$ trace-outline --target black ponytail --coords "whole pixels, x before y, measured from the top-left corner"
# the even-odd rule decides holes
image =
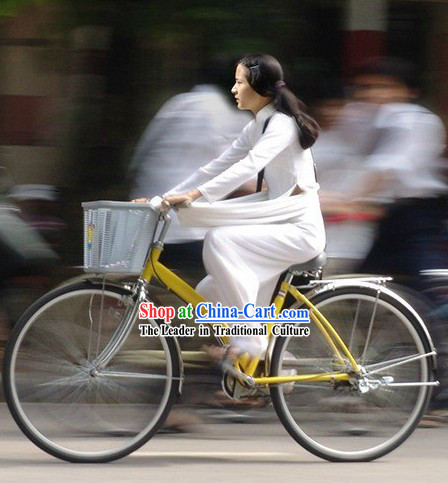
[[[318,137],[319,133],[319,125],[311,116],[306,113],[306,105],[296,97],[287,87],[284,87],[279,89],[275,96],[275,105],[277,110],[294,118],[299,128],[299,135],[300,143],[303,149],[308,149],[314,144]]]
[[[294,118],[299,128],[299,140],[303,149],[309,149],[315,142],[319,133],[319,125],[311,116],[306,113],[306,105],[296,97],[287,87],[283,79],[283,71],[279,62],[273,57],[269,55],[251,55],[243,58],[237,64],[245,66],[249,70],[248,81],[252,88],[260,95],[265,97],[270,96],[274,99],[274,106],[276,110]]]

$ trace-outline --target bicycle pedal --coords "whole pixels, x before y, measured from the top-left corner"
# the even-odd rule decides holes
[[[223,390],[228,397],[235,400],[240,400],[244,394],[244,389],[247,389],[239,382],[235,376],[228,372],[226,372],[223,377],[222,382],[222,386]]]
[[[225,373],[222,380],[222,388],[225,394],[230,398],[234,400],[255,400],[264,398],[269,397],[269,392],[264,388],[260,388],[248,387],[240,383],[233,375],[229,373]]]

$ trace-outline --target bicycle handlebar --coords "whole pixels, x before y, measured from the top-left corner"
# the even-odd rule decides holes
[[[171,223],[171,219],[168,213],[172,210],[176,210],[180,209],[187,208],[191,205],[191,201],[186,201],[174,206],[170,205],[164,207],[163,200],[160,196],[152,197],[148,204],[149,204],[161,214],[164,221],[163,225],[158,237],[157,242],[159,243],[163,243],[167,232]]]
[[[191,206],[191,201],[185,201],[176,205],[171,205],[167,206],[163,204],[164,200],[159,196],[154,196],[156,197],[151,198],[149,202],[147,203],[149,204],[154,208],[161,213],[167,213],[171,210],[174,209],[174,210],[187,208]]]

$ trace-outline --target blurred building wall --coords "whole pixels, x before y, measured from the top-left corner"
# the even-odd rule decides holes
[[[434,21],[428,55],[430,62],[430,69],[431,73],[430,88],[434,105],[438,112],[444,120],[446,126],[448,126],[448,5],[446,1],[443,3],[437,3],[433,5],[433,13]]]
[[[341,61],[344,74],[348,74],[352,67],[368,57],[379,56],[385,53],[387,38],[386,39],[387,26],[388,4],[387,0],[373,0],[367,1],[351,0],[347,0],[345,4],[345,26],[343,41],[343,53]]]
[[[64,111],[66,80],[63,64],[64,53],[58,41],[47,28],[48,23],[57,17],[58,10],[44,5],[37,8],[31,7],[18,16],[14,16],[1,19],[0,53],[0,164],[8,168],[16,183],[37,183],[60,184],[64,175],[65,153],[61,144],[64,128],[60,113]]]
[[[9,167],[17,183],[45,183],[61,185],[74,181],[73,171],[93,169],[93,173],[86,178],[94,178],[104,166],[100,163],[96,171],[91,157],[87,156],[83,167],[76,145],[81,142],[110,157],[118,156],[108,148],[117,142],[120,126],[110,135],[112,118],[121,116],[120,122],[125,125],[134,122],[136,126],[143,126],[149,120],[143,116],[155,111],[168,97],[187,88],[196,81],[204,58],[204,38],[190,29],[181,32],[173,22],[177,15],[175,2],[129,2],[153,17],[164,4],[163,15],[144,32],[142,28],[133,48],[133,55],[148,61],[139,63],[140,72],[123,69],[118,79],[135,77],[145,89],[135,88],[134,110],[130,113],[126,110],[126,99],[108,91],[110,80],[108,59],[116,48],[112,40],[117,24],[116,18],[108,23],[108,15],[90,16],[95,20],[81,25],[64,24],[64,3],[54,4],[50,2],[24,8],[15,16],[0,18],[0,161]],[[322,7],[320,18],[308,16],[309,9],[298,10],[295,2],[279,2],[277,7],[270,2],[256,2],[259,9],[267,8],[272,16],[279,15],[279,22],[286,21],[284,15],[289,9],[297,16],[303,15],[303,25],[294,23],[296,32],[306,26],[311,36],[313,29],[323,36],[333,35],[325,21],[326,8],[338,9],[344,22],[341,26],[339,70],[334,75],[347,74],[352,66],[367,56],[401,52],[403,42],[394,49],[394,39],[399,38],[390,29],[410,23],[410,12],[428,26],[414,33],[417,40],[404,30],[400,35],[406,36],[410,45],[424,45],[425,55],[416,60],[424,63],[427,89],[424,96],[446,120],[448,114],[448,92],[446,88],[448,72],[448,2],[425,0],[338,0],[318,2]],[[293,59],[297,50],[298,73],[305,68],[303,78],[311,77],[304,52],[316,55],[311,48],[317,37],[310,38],[309,45],[302,42],[300,46],[288,40],[295,30],[285,24],[283,35],[272,42],[274,53]],[[198,10],[197,19],[204,26],[203,15],[211,15],[208,37],[215,31],[216,18],[210,8],[199,9],[200,2],[190,2]],[[327,62],[333,69],[338,68],[323,49],[312,62]],[[256,44],[255,39],[246,38],[241,44],[241,52],[248,50],[251,43]],[[218,34],[228,38],[222,45],[229,44],[234,32],[224,31]],[[118,2],[103,2],[103,9],[115,10]],[[401,16],[391,24],[391,15],[398,11]],[[415,48],[402,54],[411,56]],[[260,38],[258,42],[261,46],[266,39]],[[123,145],[132,140],[121,139]],[[197,70],[190,59],[195,58]],[[123,119],[131,114],[135,119]],[[121,66],[115,65],[115,73]]]

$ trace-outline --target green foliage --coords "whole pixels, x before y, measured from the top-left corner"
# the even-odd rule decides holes
[[[22,8],[26,7],[26,6],[42,4],[51,0],[0,0],[0,16],[12,16],[19,15]]]

